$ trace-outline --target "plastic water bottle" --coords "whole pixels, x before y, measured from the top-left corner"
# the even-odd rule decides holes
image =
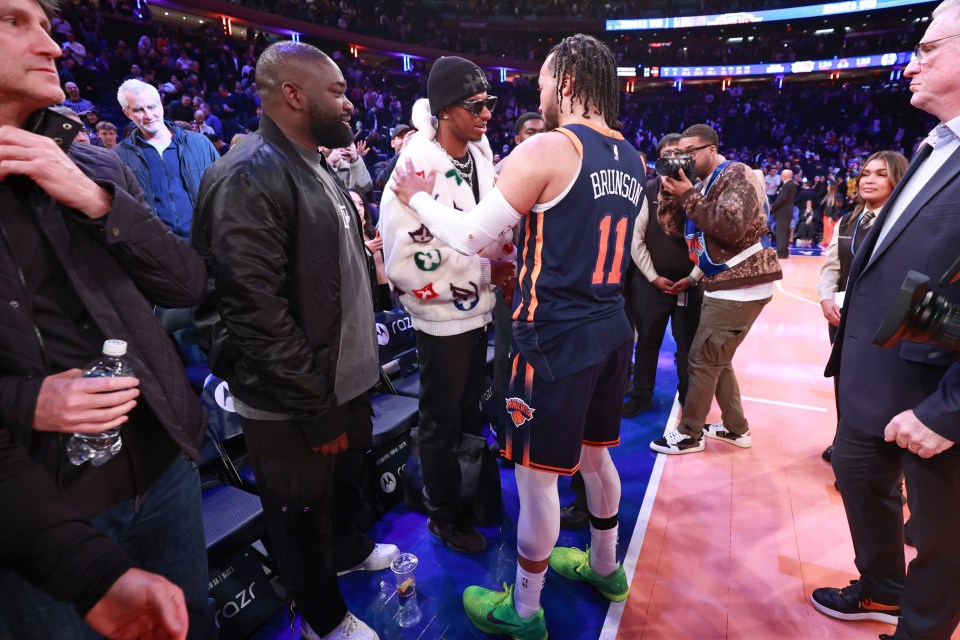
[[[113,457],[121,450],[122,444],[119,427],[96,433],[84,434],[74,433],[67,443],[68,460],[74,465],[78,466],[89,460],[93,466],[101,466]],[[133,377],[134,371],[126,359],[127,343],[121,340],[105,340],[103,348],[103,355],[84,369],[83,377]]]

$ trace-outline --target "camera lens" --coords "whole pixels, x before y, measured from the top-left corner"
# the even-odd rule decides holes
[[[914,271],[910,271],[874,339],[874,344],[886,348],[891,347],[904,340],[936,345],[955,352],[960,352],[960,306],[929,289],[929,277]]]
[[[669,176],[675,179],[679,179],[682,171],[690,180],[694,180],[695,170],[695,162],[694,158],[688,157],[660,157],[655,164],[655,171],[662,176]]]

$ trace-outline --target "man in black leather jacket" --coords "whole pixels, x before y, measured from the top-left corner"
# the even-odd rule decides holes
[[[258,130],[210,167],[201,185],[191,241],[206,260],[210,280],[206,299],[193,311],[199,344],[208,352],[212,371],[229,383],[248,445],[281,580],[303,615],[303,638],[378,638],[372,630],[349,613],[339,590],[331,548],[331,505],[334,467],[341,464],[336,454],[349,448],[360,451],[370,446],[372,430],[369,391],[377,382],[377,358],[371,294],[358,221],[351,199],[329,171],[318,147],[344,147],[353,139],[348,120],[353,108],[346,96],[342,73],[326,55],[310,45],[286,41],[270,46],[258,59],[257,78],[264,113]]]

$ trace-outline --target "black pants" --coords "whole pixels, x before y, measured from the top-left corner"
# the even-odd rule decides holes
[[[907,640],[947,640],[960,623],[960,556],[960,453],[952,449],[926,460],[882,438],[856,429],[841,419],[832,459],[851,532],[855,553],[855,562],[867,595],[881,601],[899,598],[902,614],[895,638]],[[910,534],[918,552],[917,558],[905,568],[902,508],[899,487],[901,472],[905,480],[911,517]]]
[[[633,385],[631,397],[650,401],[653,396],[660,350],[668,321],[672,321],[672,334],[677,346],[677,362],[679,404],[684,405],[688,384],[687,364],[690,348],[699,323],[702,295],[701,287],[697,286],[688,288],[686,306],[679,306],[678,297],[663,293],[637,271],[631,281],[631,297],[638,336],[634,356]]]
[[[792,209],[777,214],[775,218],[776,222],[775,228],[776,242],[776,251],[778,257],[788,257],[789,253],[790,224],[792,220]]]
[[[461,473],[459,463],[452,451],[461,433],[481,436],[482,422],[480,404],[485,374],[486,352],[486,328],[481,328],[453,336],[432,336],[417,330],[417,344],[420,367],[419,430],[418,439],[427,509],[432,518],[449,523],[462,523],[465,517],[460,506]]]
[[[359,529],[358,525],[360,508],[364,500],[361,490],[363,479],[363,466],[366,452],[372,445],[372,429],[365,433],[361,414],[357,429],[352,429],[348,434],[349,446],[348,450],[337,454],[335,462],[333,498],[331,516],[332,522],[334,567],[336,571],[342,571],[352,568],[364,561],[374,549],[375,543]]]
[[[246,442],[260,494],[274,558],[289,601],[293,600],[312,628],[321,636],[329,634],[341,621],[348,611],[337,584],[335,559],[333,554],[332,509],[334,502],[335,471],[339,471],[341,456],[324,455],[312,452],[299,426],[283,421],[266,421],[241,418]],[[333,420],[343,420],[347,426],[348,439],[354,452],[369,445],[372,432],[371,409],[368,395],[364,394],[338,408]],[[349,450],[344,468],[354,469],[355,458]]]

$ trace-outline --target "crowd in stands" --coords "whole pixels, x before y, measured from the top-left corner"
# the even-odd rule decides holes
[[[717,85],[687,84],[681,92],[671,87],[646,88],[624,96],[622,115],[624,133],[653,163],[656,142],[666,132],[682,130],[691,123],[706,122],[720,132],[724,154],[761,169],[789,167],[797,168],[797,179],[844,182],[852,166],[877,149],[893,149],[908,155],[932,126],[919,111],[910,108],[905,84],[876,80],[864,84],[830,83],[799,83],[782,88],[767,82],[739,84],[723,92]],[[273,39],[249,29],[246,40],[227,38],[216,24],[193,30],[170,30],[136,18],[127,3],[95,5],[85,0],[68,4],[53,32],[64,48],[59,71],[68,99],[63,103],[83,118],[90,143],[112,147],[132,131],[117,105],[116,90],[121,82],[136,77],[158,88],[164,104],[166,119],[191,130],[206,134],[222,156],[228,151],[235,134],[256,130],[259,120],[259,98],[253,70],[258,55]],[[360,153],[348,152],[343,174],[349,176],[349,162],[362,159],[372,184],[351,184],[375,203],[386,179],[382,169],[395,154],[391,135],[398,126],[409,124],[409,111],[414,101],[425,94],[425,68],[419,62],[409,74],[368,65],[340,50],[330,51],[347,78],[349,96],[355,107],[353,126]],[[513,147],[513,122],[520,114],[536,109],[539,94],[529,79],[521,77],[511,83],[494,84],[492,92],[501,99],[488,126],[488,136],[498,161]],[[360,28],[374,15],[393,16],[388,28],[430,29],[437,25],[413,19],[424,8],[400,3],[363,6],[363,0],[357,5],[312,3],[310,11],[325,11],[313,19],[329,20],[340,11],[354,14],[347,28]],[[904,45],[913,37],[904,32]]]
[[[420,1],[407,3],[393,2],[381,3],[365,0],[330,2],[300,2],[293,0],[235,0],[244,6],[354,33],[370,35],[398,42],[412,42],[448,51],[493,55],[514,60],[542,60],[554,40],[536,32],[511,32],[508,37],[491,36],[487,29],[469,29],[469,21],[509,17],[528,19],[538,16],[605,19],[645,17],[644,12],[620,3],[569,0],[525,1],[476,0],[472,2],[434,3]],[[916,41],[924,24],[898,25],[892,29],[874,29],[869,35],[847,34],[841,26],[831,34],[814,35],[803,31],[754,35],[753,40],[733,44],[700,32],[686,38],[679,34],[657,34],[655,38],[644,38],[644,33],[635,33],[633,38],[612,38],[600,33],[594,35],[606,41],[621,63],[652,65],[741,64],[781,62],[908,50]],[[785,5],[779,2],[749,2],[719,5],[711,0],[682,4],[669,0],[654,10],[655,17],[735,12],[747,9],[766,9]],[[462,17],[468,24],[463,29],[449,29],[442,23],[444,10],[451,17]],[[650,48],[648,43],[654,41],[672,41],[672,46]],[[808,4],[798,0],[787,6]]]

